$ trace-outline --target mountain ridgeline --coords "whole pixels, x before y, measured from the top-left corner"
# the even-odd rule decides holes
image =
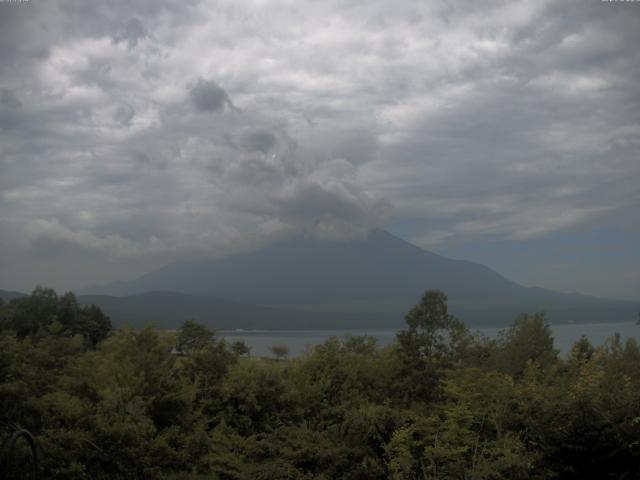
[[[640,302],[620,301],[575,294],[565,294],[538,288],[528,288],[511,281],[485,266],[468,261],[448,259],[413,245],[382,230],[375,229],[363,241],[331,242],[299,237],[280,242],[252,252],[232,255],[218,259],[176,262],[131,281],[114,283],[85,290],[79,301],[100,305],[117,323],[155,320],[164,325],[175,325],[184,318],[193,318],[219,328],[294,328],[306,329],[380,327],[394,328],[402,325],[404,313],[426,289],[440,289],[448,294],[451,312],[471,326],[506,325],[521,313],[544,311],[552,323],[633,321],[640,307]]]

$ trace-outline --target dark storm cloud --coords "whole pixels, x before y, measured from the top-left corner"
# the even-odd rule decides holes
[[[122,42],[126,42],[131,49],[138,45],[138,41],[148,36],[143,25],[139,19],[135,18],[131,18],[125,24],[121,32],[120,32],[114,36],[114,41],[117,43]]]
[[[56,265],[54,251],[65,257],[69,282],[83,282],[113,261],[126,273],[139,264],[120,259],[162,263],[185,255],[226,253],[239,242],[256,244],[299,231],[332,238],[354,237],[384,223],[392,211],[395,230],[429,247],[453,240],[479,238],[527,239],[613,222],[640,228],[638,190],[640,135],[640,52],[640,3],[567,1],[405,2],[369,1],[287,2],[185,1],[157,0],[96,2],[56,0],[46,2],[0,3],[0,245],[16,263],[1,269],[4,275],[16,275],[18,262],[29,262],[28,246]]]
[[[171,19],[172,24],[176,25],[187,24],[196,21],[197,16],[193,9],[198,4],[197,0],[187,0],[179,2],[168,0],[138,0],[134,2],[123,0],[115,0],[94,5],[88,3],[82,0],[66,0],[54,2],[65,26],[74,34],[84,37],[100,38],[105,36],[126,41],[128,45],[135,43],[146,36],[150,30],[147,24],[164,15]]]
[[[224,110],[225,107],[232,107],[231,99],[225,90],[215,82],[210,80],[204,80],[200,79],[190,92],[191,99],[194,106],[199,112],[214,112]]]
[[[536,237],[565,229],[597,224],[638,204],[638,196],[628,194],[629,178],[637,178],[638,126],[638,88],[632,81],[640,63],[637,49],[629,47],[640,40],[637,27],[638,10],[615,10],[601,4],[585,4],[582,9],[574,2],[553,2],[533,12],[528,22],[503,31],[502,35],[509,43],[499,42],[496,34],[486,36],[486,48],[495,49],[496,55],[489,55],[480,63],[471,61],[462,67],[465,74],[452,83],[435,83],[441,90],[451,89],[450,101],[443,107],[416,113],[411,131],[401,133],[400,140],[387,145],[383,156],[397,159],[398,171],[379,181],[381,186],[391,198],[399,198],[393,192],[400,187],[414,198],[396,201],[398,212],[406,212],[408,222],[418,222],[425,233],[413,237],[427,245],[435,245],[445,240],[495,234],[517,239]],[[615,145],[627,146],[624,153]]]
[[[275,145],[277,141],[276,136],[270,131],[263,128],[247,128],[241,134],[241,143],[243,147],[250,151],[258,151],[264,153],[269,152]]]
[[[130,105],[125,104],[117,107],[113,115],[113,119],[123,125],[127,126],[131,126],[131,121],[135,115],[135,109]]]
[[[8,130],[17,128],[20,124],[23,117],[21,111],[22,103],[12,91],[7,89],[0,90],[0,130]]]
[[[7,89],[3,89],[0,94],[0,105],[5,108],[13,110],[20,108],[23,105],[13,92]]]
[[[13,69],[17,67],[23,62],[27,62],[46,57],[49,45],[28,39],[30,33],[36,36],[41,36],[41,30],[34,21],[34,17],[26,4],[12,4],[12,2],[0,2],[0,74],[7,75]],[[24,31],[29,29],[29,33]]]

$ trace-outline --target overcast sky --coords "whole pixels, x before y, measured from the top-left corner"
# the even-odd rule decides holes
[[[146,0],[140,1],[32,0],[18,3],[0,3],[0,288],[30,290],[37,282],[63,289],[133,277],[179,258],[228,254],[299,233],[335,240],[357,237],[376,225],[441,255],[480,261],[522,284],[640,300],[640,2],[566,1],[415,1],[301,0],[248,1]]]

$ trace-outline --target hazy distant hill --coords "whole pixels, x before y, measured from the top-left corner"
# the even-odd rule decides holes
[[[3,301],[7,302],[16,298],[21,298],[27,295],[25,294],[20,292],[0,290],[0,297]]]
[[[202,296],[171,292],[156,291],[128,296],[88,295],[77,295],[79,303],[86,305],[96,304],[105,312],[116,326],[126,325],[140,327],[150,324],[165,328],[177,328],[183,320],[192,319],[208,325],[217,330],[229,329],[305,329],[324,328],[328,329],[353,328],[374,328],[397,327],[402,326],[402,316],[387,312],[373,313],[349,312],[326,312],[248,305]],[[7,301],[28,296],[24,293],[0,290],[0,299]]]
[[[98,305],[112,320],[115,325],[141,326],[152,322],[159,327],[176,328],[183,320],[193,319],[217,329],[286,329],[341,328],[348,326],[355,328],[379,328],[402,325],[402,317],[385,313],[375,314],[351,312],[326,313],[274,307],[265,307],[242,304],[201,296],[170,292],[157,291],[122,297],[100,295],[82,295],[77,298],[81,303]]]
[[[309,239],[297,238],[272,245],[254,252],[229,256],[221,259],[173,263],[132,281],[116,283],[92,290],[95,294],[128,295],[153,291],[176,292],[228,300],[230,305],[245,304],[285,307],[281,317],[267,315],[259,325],[263,328],[275,328],[275,318],[290,318],[284,313],[296,308],[296,315],[302,315],[301,309],[307,312],[303,323],[311,328],[325,328],[325,321],[332,323],[341,317],[347,323],[365,315],[392,326],[401,325],[403,313],[418,300],[424,289],[439,288],[448,294],[452,311],[471,325],[507,324],[520,312],[546,311],[551,322],[632,321],[636,318],[640,303],[604,299],[576,294],[566,294],[518,285],[485,266],[472,262],[448,259],[417,247],[382,230],[373,230],[365,241],[325,242]]]

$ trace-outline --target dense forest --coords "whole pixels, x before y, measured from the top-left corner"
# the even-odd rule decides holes
[[[80,306],[72,293],[58,296],[52,289],[37,288],[31,296],[0,304],[0,443],[18,429],[28,430],[36,441],[41,479],[485,479],[628,479],[640,477],[640,349],[634,339],[623,344],[617,336],[597,348],[581,337],[566,358],[559,358],[543,314],[522,315],[495,340],[475,335],[448,313],[446,295],[428,290],[406,316],[406,325],[392,345],[381,349],[371,337],[332,338],[297,359],[253,358],[244,344],[227,344],[204,326],[187,320],[178,331],[114,328],[99,308]],[[25,441],[5,461],[18,470],[31,461]]]

